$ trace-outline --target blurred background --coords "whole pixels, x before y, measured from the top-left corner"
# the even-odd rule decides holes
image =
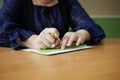
[[[120,0],[79,0],[79,1],[81,4],[92,18],[93,18],[94,21],[100,25],[101,25],[101,26],[104,30],[106,34],[106,38],[120,38],[120,9],[119,4],[120,6]]]
[[[0,0],[0,7],[2,4],[3,0]]]
[[[120,5],[120,0],[79,0],[79,1],[84,8],[93,20],[103,28],[106,34],[106,38],[120,38],[120,10],[119,3]],[[3,0],[0,0],[0,7],[2,6]]]

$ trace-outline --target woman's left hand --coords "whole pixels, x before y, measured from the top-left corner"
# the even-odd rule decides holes
[[[75,42],[76,42],[76,46],[79,46],[80,44],[85,42],[86,41],[90,40],[90,34],[88,33],[89,32],[83,29],[82,29],[80,30],[79,30],[75,32],[67,32],[62,39],[61,48],[61,49],[65,49],[66,46],[70,46]]]

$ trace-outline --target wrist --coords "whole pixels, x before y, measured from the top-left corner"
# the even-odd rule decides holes
[[[31,48],[32,48],[36,47],[34,45],[38,37],[38,35],[33,34],[33,35],[28,38],[28,39],[21,43],[26,47]]]

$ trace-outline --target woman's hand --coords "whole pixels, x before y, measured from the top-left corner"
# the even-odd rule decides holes
[[[90,34],[88,33],[89,32],[83,29],[82,29],[80,30],[79,30],[75,32],[67,32],[64,36],[62,40],[61,47],[61,49],[65,49],[66,46],[70,46],[75,42],[76,42],[76,46],[79,46],[80,44],[85,42],[86,41],[90,40]]]
[[[53,28],[47,28],[43,30],[39,35],[34,35],[36,34],[33,35],[28,39],[24,42],[23,43],[26,47],[30,48],[39,49],[44,49],[49,48],[54,42],[56,45],[56,46],[60,44],[59,33],[57,29]],[[51,36],[51,34],[54,34],[54,37]],[[56,41],[56,42],[55,43],[55,41]]]

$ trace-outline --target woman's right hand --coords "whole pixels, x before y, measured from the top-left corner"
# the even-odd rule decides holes
[[[59,42],[56,43],[59,44],[60,42],[59,36],[59,32],[58,31],[56,28],[46,28],[38,35],[34,34],[25,41],[24,40],[23,45],[29,48],[38,49],[44,49],[48,48],[57,40],[59,40]],[[54,37],[51,36],[51,34],[54,34]]]

